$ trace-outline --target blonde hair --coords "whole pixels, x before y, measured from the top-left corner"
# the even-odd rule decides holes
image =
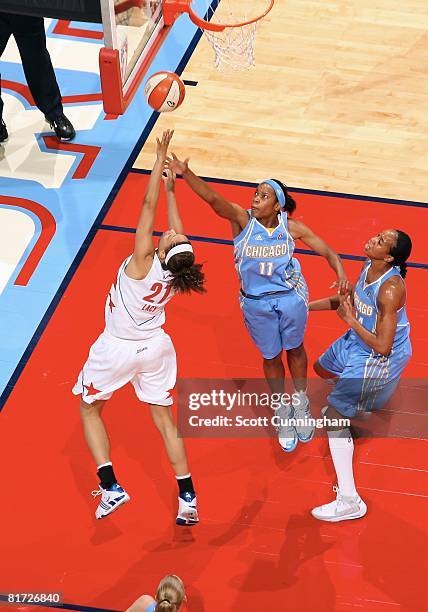
[[[172,575],[166,575],[160,582],[156,594],[156,600],[157,604],[154,612],[177,612],[179,609],[185,597],[184,585],[182,581],[178,576]]]

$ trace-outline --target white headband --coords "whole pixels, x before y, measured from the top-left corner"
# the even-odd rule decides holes
[[[179,244],[171,248],[165,258],[165,265],[167,265],[170,259],[175,255],[184,252],[192,252],[193,254],[193,249],[191,245],[192,244],[184,243],[183,244]]]

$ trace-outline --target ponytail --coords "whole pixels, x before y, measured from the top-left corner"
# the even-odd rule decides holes
[[[295,201],[293,197],[291,197],[287,192],[286,199],[286,204],[284,210],[291,216],[294,211],[295,211],[297,206]]]
[[[185,597],[184,586],[180,578],[174,575],[168,575],[163,578],[159,584],[156,595],[156,602],[155,612],[178,612]]]
[[[164,599],[160,601],[159,601],[156,606],[155,608],[155,612],[176,612],[177,608],[177,606],[169,601],[168,599]]]
[[[289,195],[286,185],[280,181],[276,179],[271,179],[273,180],[279,185],[284,194],[285,198],[285,205],[282,210],[284,210],[288,215],[292,215],[292,213],[296,210],[296,206],[297,206],[295,201],[294,198]]]
[[[412,242],[409,236],[404,232],[400,230],[395,230],[397,234],[397,240],[395,245],[390,251],[390,255],[394,258],[392,262],[393,266],[399,267],[400,273],[403,279],[406,277],[407,271],[407,266],[406,261],[411,254],[412,246]]]
[[[171,285],[173,290],[179,293],[189,293],[192,291],[199,293],[204,293],[206,290],[204,286],[205,275],[202,271],[202,264],[192,264],[191,266],[182,267],[174,271],[170,269],[168,264],[168,269],[172,275]]]
[[[192,291],[203,294],[206,290],[204,286],[205,276],[202,270],[202,264],[196,264],[193,252],[184,252],[178,253],[170,258],[166,267],[172,276],[171,282],[171,286],[174,291],[178,293],[189,293]]]
[[[407,270],[407,264],[405,263],[401,263],[399,266],[400,272],[400,274],[404,280],[405,276],[406,278]]]

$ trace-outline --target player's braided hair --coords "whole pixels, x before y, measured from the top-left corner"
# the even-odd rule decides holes
[[[166,268],[172,275],[171,285],[173,290],[179,293],[190,293],[192,290],[198,293],[202,293],[206,291],[204,286],[205,276],[202,270],[202,264],[195,264],[195,258],[193,252],[184,252],[173,255],[169,260]],[[172,245],[183,244],[191,244],[187,241],[183,241]],[[170,249],[168,249],[167,254]]]
[[[407,271],[407,264],[405,263],[411,253],[412,247],[412,242],[409,236],[404,232],[400,230],[395,230],[397,233],[397,241],[394,247],[390,251],[390,255],[394,258],[391,265],[400,267],[400,273],[403,279],[406,277]]]
[[[284,183],[280,181],[277,179],[271,179],[274,180],[280,186],[284,194],[285,198],[285,206],[283,210],[285,210],[290,216],[296,210],[296,206],[297,206],[295,201],[289,194],[287,188],[284,184]]]

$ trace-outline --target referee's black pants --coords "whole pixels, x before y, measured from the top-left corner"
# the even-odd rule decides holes
[[[19,51],[25,76],[31,93],[37,106],[44,115],[49,119],[61,114],[63,110],[60,91],[56,79],[50,56],[46,46],[46,38],[43,18],[8,14],[0,12],[0,56],[2,55],[11,35],[15,38]],[[1,98],[1,73],[0,75],[0,120],[3,112],[3,102]]]

